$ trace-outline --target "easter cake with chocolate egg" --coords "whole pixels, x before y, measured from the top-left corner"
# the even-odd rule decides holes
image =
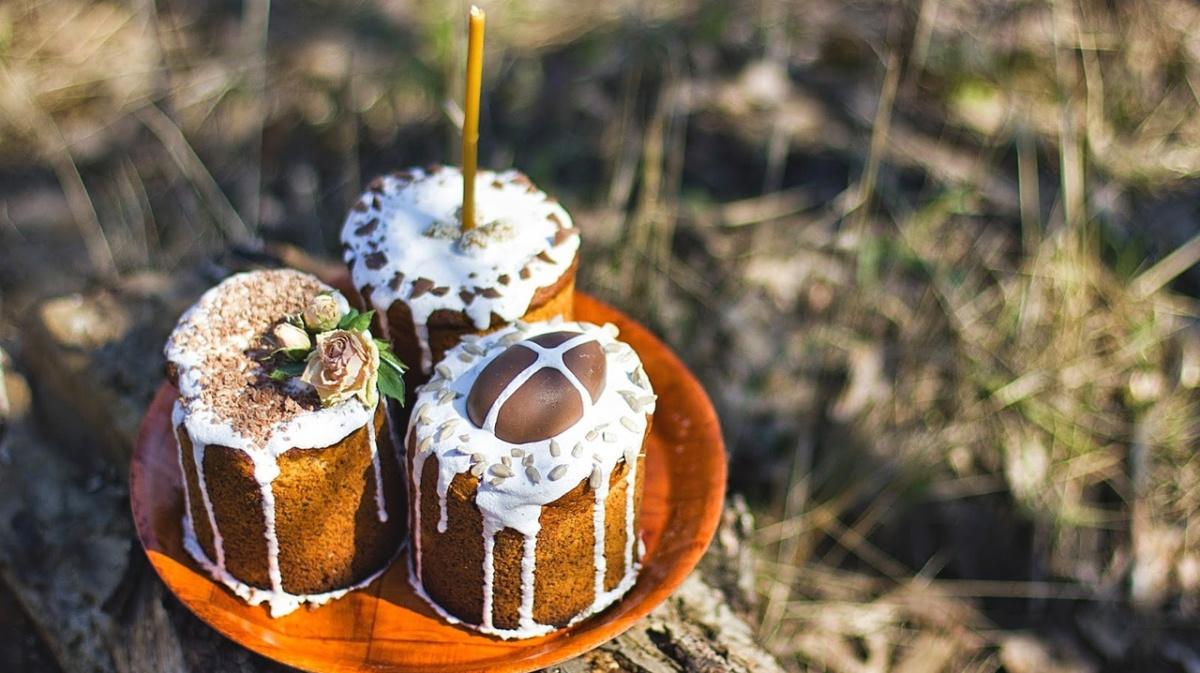
[[[474,181],[477,225],[465,228],[461,224],[464,178],[458,167],[434,166],[390,173],[374,180],[350,211],[342,230],[343,252],[354,284],[367,307],[378,311],[381,326],[399,358],[410,365],[411,382],[421,382],[430,375],[433,365],[466,334],[485,334],[519,319],[531,322],[557,317],[573,319],[573,291],[581,240],[566,210],[518,171],[478,171]]]
[[[633,348],[616,339],[616,327],[557,320],[533,324],[521,322],[483,337],[468,336],[437,365],[431,380],[420,388],[406,436],[410,508],[411,580],[417,590],[444,618],[502,638],[526,638],[552,632],[604,609],[625,594],[636,581],[642,550],[639,528],[644,471],[644,451],[657,398]]]
[[[380,393],[399,394],[400,374],[391,354],[383,356],[367,328],[370,318],[351,309],[345,298],[312,276],[293,270],[253,271],[229,277],[207,292],[182,316],[165,346],[169,379],[179,391],[172,416],[184,486],[183,546],[208,573],[250,604],[267,603],[273,617],[287,614],[303,604],[318,605],[370,582],[391,562],[404,542],[406,521],[401,464],[389,432]]]

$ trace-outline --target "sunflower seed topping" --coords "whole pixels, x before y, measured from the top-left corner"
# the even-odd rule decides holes
[[[556,439],[551,439],[549,443],[549,452],[552,457],[559,457],[561,454],[561,447]]]
[[[535,467],[531,466],[527,466],[525,472],[530,481],[535,484],[539,484],[541,481],[541,475]]]
[[[489,469],[489,473],[500,478],[508,478],[516,475],[511,466],[503,464],[492,464]]]
[[[589,478],[589,484],[592,489],[599,489],[602,483],[603,475],[599,465],[594,465]]]
[[[559,464],[550,471],[548,476],[551,481],[556,481],[562,478],[566,473],[569,467],[565,464]]]

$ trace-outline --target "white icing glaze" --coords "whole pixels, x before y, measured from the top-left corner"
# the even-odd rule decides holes
[[[368,436],[368,445],[374,448],[372,452],[372,467],[374,475],[374,487],[378,521],[383,522],[388,521],[389,516],[386,510],[385,496],[383,490],[383,481],[381,461],[377,441],[377,435],[373,417],[366,425]]]
[[[554,284],[568,269],[577,255],[580,239],[575,231],[555,243],[559,231],[574,228],[568,212],[516,171],[476,173],[478,225],[473,237],[481,245],[465,244],[458,238],[463,178],[458,168],[444,166],[430,173],[422,168],[384,176],[364,194],[346,219],[342,232],[345,254],[356,288],[371,287],[370,302],[384,316],[396,300],[409,305],[423,355],[420,370],[427,374],[432,366],[426,321],[438,309],[464,312],[480,331],[489,327],[492,313],[509,323],[526,314],[536,289]],[[414,286],[420,278],[432,281],[434,288],[447,288],[439,294],[429,291],[414,297]],[[403,273],[403,280],[393,288],[395,274]],[[473,295],[469,302],[459,295],[463,290]]]
[[[551,632],[555,627],[534,621],[534,578],[536,571],[536,541],[542,507],[561,498],[598,469],[603,477],[595,491],[595,602],[572,621],[577,621],[603,609],[626,593],[636,581],[640,544],[633,518],[637,462],[647,425],[647,418],[655,409],[655,395],[631,347],[615,339],[616,327],[555,321],[530,325],[521,323],[459,346],[449,352],[428,384],[420,387],[408,431],[414,448],[409,483],[413,493],[413,550],[410,583],[448,621],[461,623],[430,599],[421,582],[423,567],[421,536],[423,517],[434,514],[421,511],[421,477],[428,455],[438,456],[438,532],[446,531],[447,492],[455,475],[469,471],[480,459],[489,466],[481,477],[475,500],[483,520],[484,541],[483,594],[484,609],[478,624],[467,625],[502,638],[527,638]],[[468,420],[465,400],[476,379],[488,363],[516,341],[554,331],[580,332],[569,341],[572,345],[595,339],[607,356],[605,389],[593,405],[587,391],[579,389],[586,408],[580,421],[554,438],[518,445],[497,439],[489,429],[479,428]],[[513,529],[525,538],[521,566],[521,599],[516,630],[496,628],[492,621],[494,535],[505,528]],[[627,455],[632,458],[627,475],[626,526],[625,575],[613,590],[604,592],[605,560],[604,519],[609,475]],[[539,362],[558,359],[561,371],[568,371],[557,354],[539,353]],[[470,347],[483,355],[459,358]],[[446,423],[454,423],[452,432],[441,438]],[[503,406],[499,397],[492,408]],[[540,477],[532,479],[528,467]],[[557,468],[557,479],[549,476]],[[563,447],[580,447],[570,452]]]
[[[338,404],[300,413],[272,427],[265,444],[239,433],[230,422],[222,417],[200,397],[206,385],[204,362],[209,354],[245,352],[255,347],[262,337],[249,320],[240,321],[241,331],[219,341],[206,338],[205,327],[223,292],[246,292],[251,275],[263,271],[233,275],[207,292],[182,315],[164,350],[167,360],[177,366],[179,395],[172,412],[175,436],[182,427],[189,437],[203,503],[212,532],[215,559],[209,559],[197,539],[190,509],[192,494],[185,484],[184,546],[201,566],[250,605],[267,603],[272,617],[287,615],[302,604],[321,605],[369,583],[382,572],[382,568],[363,581],[347,588],[319,594],[290,594],[283,589],[279,561],[279,542],[275,525],[275,501],[272,484],[279,474],[278,457],[292,449],[317,449],[332,446],[366,424],[375,477],[375,498],[380,522],[388,520],[374,421],[375,409],[369,409],[355,397]],[[252,587],[232,575],[226,568],[225,550],[208,490],[203,463],[206,450],[211,444],[241,451],[251,460],[263,507],[264,533],[268,549],[268,573],[271,589]],[[340,293],[333,292],[343,313],[350,305]],[[281,270],[266,273],[301,276],[300,272]],[[292,379],[285,386],[302,385]],[[183,470],[183,451],[180,447],[180,465]]]

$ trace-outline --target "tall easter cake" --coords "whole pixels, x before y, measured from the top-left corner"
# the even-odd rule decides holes
[[[644,470],[643,450],[657,398],[635,352],[616,338],[616,328],[557,320],[534,324],[521,322],[483,337],[468,336],[437,365],[431,381],[421,387],[406,436],[410,507],[411,580],[417,590],[444,618],[506,639],[542,635],[598,612],[625,594],[636,580],[643,548],[638,534]]]
[[[327,404],[323,392],[294,378],[272,377],[272,354],[298,345],[274,340],[286,316],[296,316],[323,299],[336,316],[350,311],[346,299],[309,275],[290,270],[248,272],[232,276],[204,294],[181,318],[165,346],[169,378],[180,391],[172,414],[184,486],[183,542],[190,555],[213,576],[250,604],[268,603],[272,617],[287,614],[303,604],[318,605],[372,581],[396,555],[404,539],[405,521],[400,462],[387,430],[384,409],[373,389]]]
[[[377,311],[394,352],[411,367],[411,382],[424,382],[445,351],[454,346],[463,334],[484,334],[519,319],[533,322],[557,316],[573,319],[573,294],[580,239],[568,213],[521,173],[481,171],[476,175],[477,226],[464,232],[460,224],[464,177],[458,168],[435,166],[396,172],[375,179],[350,211],[342,230],[344,260],[367,307]]]

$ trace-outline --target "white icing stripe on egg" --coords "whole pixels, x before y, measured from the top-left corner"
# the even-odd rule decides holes
[[[592,398],[584,385],[565,363],[563,358],[566,353],[578,346],[594,340],[586,334],[580,334],[552,348],[548,348],[531,341],[518,342],[514,347],[521,347],[532,351],[538,356],[536,360],[513,377],[500,393],[489,410],[484,422],[483,429],[494,433],[498,416],[505,403],[531,378],[542,369],[548,368],[556,370],[565,377],[577,391],[582,402],[584,417],[593,405]]]

